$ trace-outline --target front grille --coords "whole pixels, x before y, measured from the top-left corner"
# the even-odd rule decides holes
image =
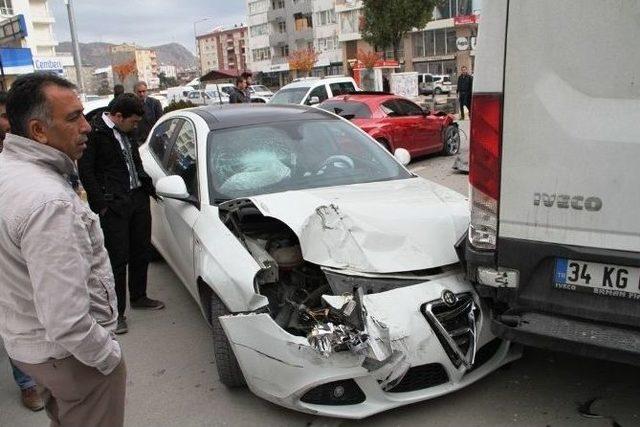
[[[400,382],[389,390],[386,392],[393,393],[400,393],[416,391],[444,384],[448,382],[449,380],[448,374],[442,365],[437,363],[433,363],[410,368]]]
[[[477,320],[480,312],[470,293],[455,295],[455,301],[446,303],[442,299],[423,304],[421,310],[453,364],[457,367],[464,365],[468,370],[474,363],[477,337],[476,330]]]
[[[470,373],[484,365],[487,362],[496,354],[500,347],[503,341],[498,338],[496,338],[491,341],[483,346],[477,351],[474,364],[472,368],[467,371],[466,374]]]
[[[301,401],[309,404],[328,405],[337,405],[337,406],[358,404],[366,401],[366,396],[354,380],[350,379],[323,384],[308,391],[302,396]]]

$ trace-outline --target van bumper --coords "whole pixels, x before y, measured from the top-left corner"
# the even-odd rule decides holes
[[[556,257],[616,265],[640,267],[640,253],[565,245],[552,243],[503,238],[498,240],[497,251],[477,251],[466,238],[460,240],[457,246],[458,254],[466,269],[468,278],[472,281],[479,295],[489,301],[493,309],[492,332],[502,338],[529,345],[633,364],[640,365],[640,301],[615,297],[557,289],[553,285]],[[493,273],[482,275],[483,271]]]

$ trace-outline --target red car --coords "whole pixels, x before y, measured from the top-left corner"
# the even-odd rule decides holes
[[[446,155],[452,155],[457,154],[460,148],[460,137],[458,126],[451,115],[439,112],[435,113],[425,111],[416,104],[403,97],[381,92],[357,92],[352,94],[342,95],[324,101],[317,106],[339,115],[353,122],[392,152],[399,148],[407,149],[412,157],[441,152]]]

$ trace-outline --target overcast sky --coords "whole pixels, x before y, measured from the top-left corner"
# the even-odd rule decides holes
[[[96,42],[108,42],[112,43],[133,42],[141,46],[152,46],[174,42],[180,43],[193,52],[195,43],[194,36],[194,22],[206,18],[211,19],[195,24],[199,35],[219,25],[232,25],[246,21],[246,0],[127,0],[74,0],[74,6],[76,19],[78,38],[81,43]],[[54,29],[58,41],[70,41],[68,18],[63,0],[49,0],[49,4],[56,21]]]

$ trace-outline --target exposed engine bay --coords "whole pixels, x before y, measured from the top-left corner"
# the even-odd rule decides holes
[[[401,380],[409,367],[404,354],[392,348],[387,326],[369,315],[362,303],[362,296],[428,281],[428,276],[443,273],[447,267],[416,272],[385,275],[349,275],[337,270],[319,266],[304,260],[298,237],[286,224],[277,219],[265,216],[248,200],[236,200],[221,213],[222,221],[244,245],[261,267],[254,284],[258,293],[267,297],[269,314],[279,326],[290,334],[305,337],[311,347],[327,358],[334,352],[348,351],[365,357],[362,364],[369,370],[379,372],[378,379],[382,385],[391,387]]]

